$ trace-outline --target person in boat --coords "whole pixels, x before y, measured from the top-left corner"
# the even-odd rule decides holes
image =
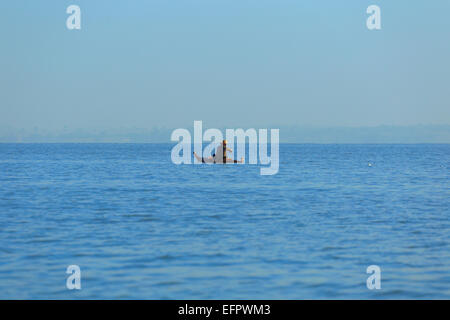
[[[243,158],[240,159],[242,160],[236,160],[229,158],[227,158],[227,151],[232,152],[234,152],[229,148],[227,146],[227,142],[228,141],[224,140],[223,141],[217,148],[215,153],[211,156],[206,158],[202,157],[199,157],[194,151],[194,155],[199,162],[206,163],[243,163]]]

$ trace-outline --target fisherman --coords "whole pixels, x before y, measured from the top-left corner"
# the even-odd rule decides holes
[[[230,148],[227,147],[227,141],[223,140],[221,144],[217,147],[216,152],[211,156],[206,158],[202,157],[199,157],[194,151],[194,155],[199,162],[206,163],[223,163],[221,164],[230,163],[243,163],[244,159],[242,157],[240,161],[229,158],[227,158],[226,151],[233,152]]]
[[[233,161],[233,159],[227,159],[226,151],[233,152],[230,148],[227,147],[227,142],[226,140],[222,140],[224,141],[217,147],[216,152],[213,156],[215,161],[215,163],[227,163],[227,160],[229,160]]]

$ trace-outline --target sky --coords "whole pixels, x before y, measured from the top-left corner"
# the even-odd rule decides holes
[[[207,127],[276,128],[282,126],[317,127],[358,127],[371,126],[450,125],[450,1],[362,0],[235,0],[155,0],[149,1],[63,0],[33,1],[0,1],[0,127],[4,132],[22,130],[110,130],[120,128],[192,128],[193,120],[202,120]],[[369,31],[366,26],[366,8],[373,3],[381,7],[381,30]],[[81,30],[67,30],[66,25],[66,9],[71,3],[81,7]]]

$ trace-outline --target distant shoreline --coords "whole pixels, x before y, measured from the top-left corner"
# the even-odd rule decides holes
[[[450,125],[428,125],[394,126],[383,125],[370,127],[312,127],[290,126],[275,126],[256,126],[260,128],[278,128],[280,133],[280,143],[307,144],[446,144],[450,143]],[[170,139],[172,131],[177,128],[126,128],[128,127],[109,129],[66,129],[61,131],[37,128],[33,130],[2,127],[0,131],[0,143],[171,143]],[[233,127],[238,128],[243,127],[238,124]],[[218,128],[224,132],[226,127]],[[245,127],[250,129],[252,126]]]
[[[101,145],[108,144],[112,144],[135,145],[146,145],[144,144],[153,145],[173,145],[173,143],[165,142],[0,142],[0,145],[9,145],[13,144],[24,145],[52,144],[86,144],[84,145],[93,144]],[[450,142],[431,142],[405,143],[401,142],[395,143],[396,142],[388,143],[332,143],[318,143],[296,142],[280,142],[280,145],[318,145],[322,146],[331,145],[450,145]],[[208,143],[203,145],[210,144]]]

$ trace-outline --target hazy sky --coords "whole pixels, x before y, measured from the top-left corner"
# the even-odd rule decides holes
[[[203,120],[208,127],[275,127],[283,125],[316,126],[370,126],[379,125],[450,124],[450,0],[388,0],[326,0],[198,0],[106,1],[97,0],[47,1],[0,1],[0,125],[4,128],[45,128],[51,130],[129,127],[150,128],[155,126],[191,128],[194,120]],[[366,27],[366,9],[371,3],[381,6],[382,31],[369,31]],[[67,30],[66,25],[66,7],[74,3],[81,7],[81,30]]]

